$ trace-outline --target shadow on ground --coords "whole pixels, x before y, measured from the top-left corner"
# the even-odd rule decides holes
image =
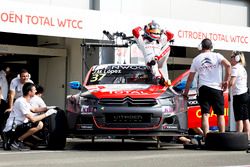
[[[97,151],[121,151],[140,150],[159,150],[178,149],[183,149],[183,145],[174,143],[161,143],[161,147],[157,148],[157,141],[151,140],[135,140],[125,139],[123,142],[122,139],[98,139],[93,142],[91,140],[87,139],[67,139],[67,144],[65,148],[65,150],[78,150]]]

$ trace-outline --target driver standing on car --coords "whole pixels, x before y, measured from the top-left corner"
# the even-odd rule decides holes
[[[171,85],[171,81],[169,79],[167,64],[167,62],[170,52],[170,47],[167,43],[173,39],[174,35],[174,34],[168,31],[165,31],[161,29],[159,24],[152,20],[149,24],[145,25],[143,30],[140,26],[133,29],[132,32],[138,46],[143,53],[146,65],[151,67],[153,73],[158,81],[160,81],[160,84],[168,86]]]
[[[37,132],[43,128],[43,123],[41,120],[57,112],[55,109],[50,109],[55,107],[54,106],[50,107],[43,107],[33,108],[30,103],[30,99],[35,95],[36,91],[35,85],[32,83],[25,83],[23,86],[22,90],[23,92],[23,96],[18,98],[14,103],[13,110],[10,114],[9,118],[8,119],[4,130],[2,131],[6,132],[13,131],[14,135],[12,136],[16,136],[12,144],[11,143],[11,148],[14,149],[20,150],[27,149],[23,143],[24,140],[30,136]],[[42,114],[38,115],[34,115],[33,111],[34,112],[45,112]]]
[[[187,98],[190,86],[197,71],[198,74],[198,96],[197,98],[200,105],[202,116],[202,127],[205,137],[209,130],[209,122],[210,110],[211,106],[217,116],[217,123],[220,132],[225,132],[224,104],[224,100],[223,91],[227,90],[229,85],[230,78],[231,72],[231,65],[229,61],[222,55],[218,53],[212,52],[213,47],[211,39],[204,38],[199,46],[199,50],[201,50],[200,54],[194,58],[190,69],[190,73],[188,77],[187,82],[183,96]],[[223,66],[225,67],[225,74],[224,79],[222,75]]]

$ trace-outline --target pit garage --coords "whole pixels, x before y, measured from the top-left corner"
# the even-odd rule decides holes
[[[58,48],[53,48],[50,46],[59,46],[58,41],[53,44],[51,43],[46,43],[44,37],[39,37],[35,35],[29,35],[9,33],[0,33],[1,38],[0,43],[0,55],[1,69],[5,69],[8,68],[7,75],[7,79],[9,83],[15,77],[16,77],[19,71],[24,68],[28,70],[31,75],[31,79],[36,83],[41,84],[45,89],[44,100],[50,105],[55,105],[64,108],[65,89],[66,75],[66,60],[67,56],[66,53],[66,49]]]

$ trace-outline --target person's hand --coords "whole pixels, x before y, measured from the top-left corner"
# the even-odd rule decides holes
[[[166,86],[170,86],[171,84],[171,80],[168,80],[164,82],[165,87]]]
[[[54,109],[58,106],[47,106],[47,110],[52,109]]]
[[[49,109],[45,114],[46,117],[50,116],[50,115],[58,113],[57,112],[57,110],[53,109]]]
[[[146,64],[149,65],[147,66],[151,66],[150,67],[155,65],[156,64],[156,60],[152,59],[154,60],[152,60]]]
[[[223,81],[222,84],[222,90],[225,91],[227,90],[229,85],[229,81]]]
[[[13,111],[12,110],[12,108],[9,108],[5,110],[5,113]]]

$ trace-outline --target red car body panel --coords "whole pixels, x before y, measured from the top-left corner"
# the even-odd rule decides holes
[[[104,86],[97,87],[95,86],[86,86],[87,89],[92,91],[91,92],[91,93],[98,98],[124,98],[128,96],[132,98],[156,98],[165,92],[166,88],[163,89],[163,86],[157,85],[153,85],[146,89],[136,90],[137,89],[125,90],[127,89],[121,90],[113,90],[104,85]]]

